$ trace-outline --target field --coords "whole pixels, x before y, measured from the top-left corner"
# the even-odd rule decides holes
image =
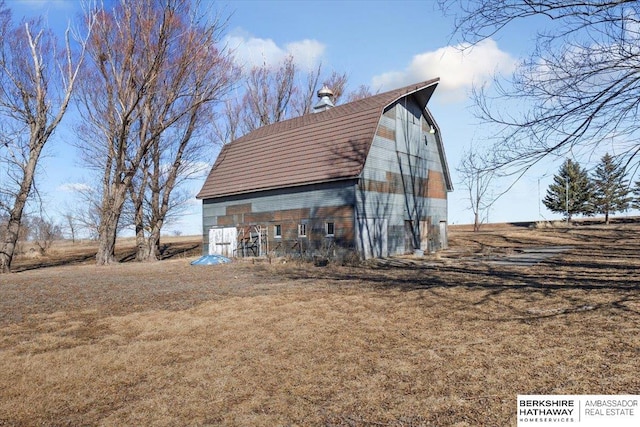
[[[91,264],[91,245],[58,246],[53,257],[18,260],[15,273],[0,277],[0,426],[154,425],[301,426],[498,426],[516,425],[516,394],[640,394],[640,227],[639,223],[535,229],[515,226],[487,227],[478,233],[452,228],[449,251],[423,258],[403,257],[356,266],[319,267],[290,260],[248,261],[216,266],[189,266],[196,242],[173,242],[167,247],[168,259],[148,266],[127,262],[111,267],[97,267]],[[120,257],[131,258],[125,247]]]

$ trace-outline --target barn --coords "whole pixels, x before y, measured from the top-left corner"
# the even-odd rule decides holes
[[[204,253],[228,256],[293,255],[340,255],[355,253],[362,258],[384,257],[398,254],[431,252],[447,247],[447,194],[453,190],[439,127],[427,107],[440,79],[433,79],[333,107],[332,94],[326,87],[318,92],[319,100],[314,113],[262,127],[224,146],[197,196],[202,202]]]

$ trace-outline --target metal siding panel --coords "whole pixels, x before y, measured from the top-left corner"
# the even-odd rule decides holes
[[[384,126],[390,129],[395,129],[395,126],[396,124],[394,119],[383,115],[380,119],[379,124],[380,125]]]
[[[226,211],[226,205],[218,204],[203,204],[203,215],[209,217],[214,216],[225,215]]]
[[[427,135],[428,140],[427,147],[428,165],[429,169],[437,171],[443,173],[443,166],[441,162],[441,158],[437,143],[434,135]]]
[[[358,217],[363,219],[372,217],[387,218],[388,222],[388,249],[390,255],[396,255],[405,253],[404,230],[404,221],[410,219],[407,210],[407,202],[404,195],[400,194],[391,194],[363,191],[358,193],[358,204],[359,208],[357,212]],[[423,198],[419,197],[415,199],[420,207],[416,220],[422,220],[430,217],[432,224],[437,224],[441,221],[447,221],[447,201],[441,199]],[[408,202],[411,208],[413,203],[412,197]]]
[[[283,194],[245,199],[253,204],[253,212],[266,212],[273,211],[276,206],[280,209],[294,209],[315,208],[325,206],[339,206],[347,204],[353,204],[353,199],[354,185],[347,186],[337,186],[334,188],[313,188],[313,185],[306,191],[298,193]]]
[[[347,205],[353,206],[355,202],[355,181],[327,183],[290,189],[269,191],[249,197],[235,196],[219,200],[206,200],[203,206],[203,254],[208,253],[209,247],[208,236],[210,228],[218,223],[218,216],[228,217],[227,208],[251,204],[252,210],[248,215],[272,212],[276,210],[296,210],[305,209],[320,210],[326,207],[339,207]],[[241,221],[242,215],[236,215],[235,220]]]

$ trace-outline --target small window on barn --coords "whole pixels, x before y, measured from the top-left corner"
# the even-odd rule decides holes
[[[298,227],[298,236],[301,237],[306,237],[307,235],[307,231],[306,224],[299,224]]]
[[[281,226],[279,223],[278,225],[274,225],[274,238],[281,238],[282,236],[282,231]]]
[[[326,225],[326,236],[329,237],[333,237],[335,233],[335,226],[334,222],[327,222]]]

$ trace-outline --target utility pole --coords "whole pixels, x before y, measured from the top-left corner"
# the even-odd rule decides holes
[[[565,203],[567,218],[567,225],[569,222],[569,177],[565,177],[565,182],[566,186],[565,193]]]

